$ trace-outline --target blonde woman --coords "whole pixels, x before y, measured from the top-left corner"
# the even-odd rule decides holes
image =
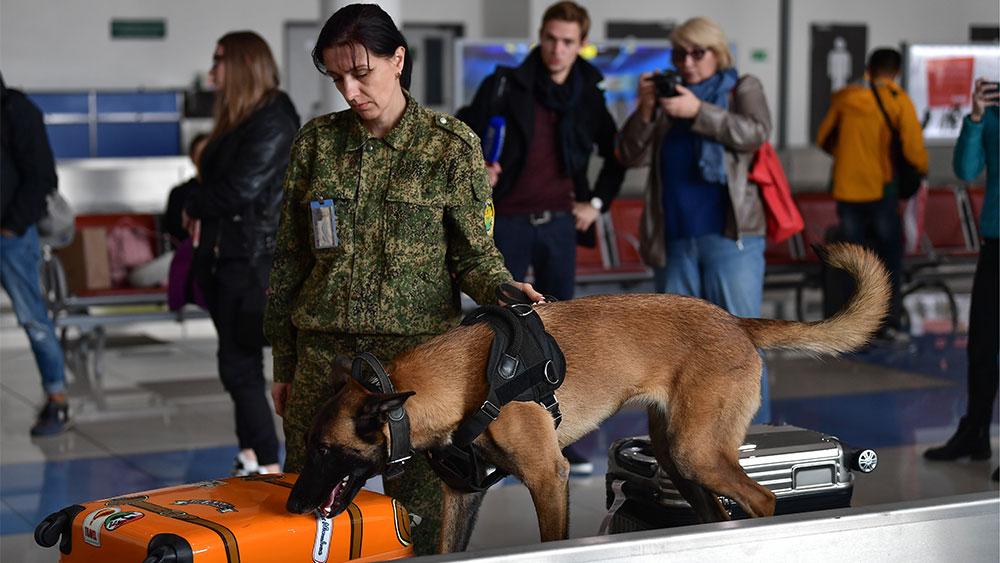
[[[713,302],[737,317],[756,317],[760,315],[764,269],[765,219],[757,185],[748,182],[747,175],[756,149],[768,139],[771,127],[769,111],[761,83],[755,76],[738,74],[725,35],[715,22],[698,16],[683,23],[671,33],[672,62],[681,80],[674,96],[659,96],[651,74],[643,75],[638,90],[639,104],[620,131],[619,156],[625,166],[650,165],[641,230],[641,251],[644,261],[654,268],[656,291],[694,296]],[[766,376],[762,380],[762,405],[754,421],[767,422],[770,417]]]
[[[279,471],[278,443],[263,372],[263,314],[267,278],[272,260],[282,198],[282,182],[299,119],[288,96],[278,89],[278,70],[269,46],[258,34],[246,31],[225,34],[216,45],[210,77],[216,91],[214,113],[215,125],[200,161],[202,184],[185,203],[186,224],[197,242],[194,273],[204,292],[219,337],[218,368],[222,382],[234,401],[236,429],[240,450],[235,462],[234,475]]]

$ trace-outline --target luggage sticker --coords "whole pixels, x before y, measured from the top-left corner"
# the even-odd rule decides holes
[[[106,518],[121,511],[119,507],[103,507],[88,514],[85,518],[82,525],[83,538],[86,543],[95,547],[101,547],[100,535],[102,527]]]
[[[213,480],[206,480],[208,481],[203,481],[192,484],[194,486],[202,488],[214,488],[220,486],[226,485],[225,481]]]
[[[329,555],[331,541],[333,530],[333,520],[316,514],[316,534],[312,556],[313,563],[325,563]]]
[[[133,511],[120,511],[122,512],[117,512],[107,517],[104,523],[104,527],[108,532],[113,531],[126,524],[140,519],[144,517],[143,512]]]
[[[234,505],[223,501],[207,499],[183,499],[172,502],[173,505],[185,506],[188,505],[200,505],[209,506],[216,509],[220,513],[238,512]]]

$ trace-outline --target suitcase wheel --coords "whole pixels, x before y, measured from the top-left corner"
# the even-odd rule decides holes
[[[851,458],[851,468],[862,473],[870,473],[875,470],[878,464],[878,458],[877,454],[874,450],[867,448],[855,450]]]
[[[63,532],[67,530],[70,519],[68,515],[63,511],[59,511],[48,516],[40,523],[36,527],[34,531],[34,537],[35,541],[39,546],[47,548],[55,546],[58,542]]]

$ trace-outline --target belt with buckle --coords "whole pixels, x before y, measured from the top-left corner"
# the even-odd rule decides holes
[[[569,213],[564,211],[547,211],[549,210],[538,213],[532,213],[527,215],[527,219],[532,226],[539,226],[551,222],[553,219],[569,215]]]

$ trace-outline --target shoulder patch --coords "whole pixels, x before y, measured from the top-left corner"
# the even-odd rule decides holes
[[[471,128],[459,119],[453,116],[436,112],[432,112],[431,117],[435,126],[451,133],[459,138],[471,148],[478,148],[481,143],[479,138]]]

